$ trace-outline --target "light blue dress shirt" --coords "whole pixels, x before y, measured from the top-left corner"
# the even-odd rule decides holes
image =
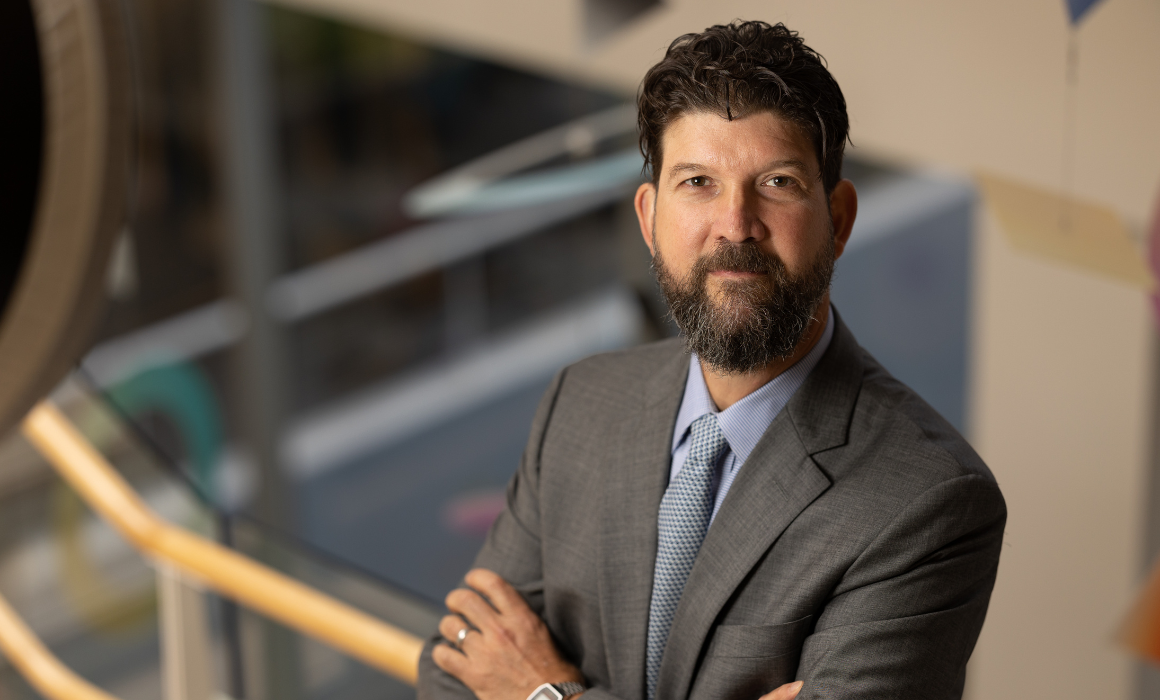
[[[710,524],[716,515],[738,472],[768,427],[798,389],[829,346],[834,330],[834,313],[831,307],[826,327],[821,338],[808,354],[769,382],[723,411],[718,411],[710,395],[696,354],[692,354],[684,395],[676,419],[673,439],[670,484],[675,479],[685,461],[690,447],[688,437],[690,427],[695,420],[708,413],[715,413],[729,447],[720,458],[714,473],[713,484],[716,494]]]

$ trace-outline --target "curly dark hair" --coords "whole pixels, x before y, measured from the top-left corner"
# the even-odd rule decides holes
[[[710,26],[704,32],[681,35],[671,43],[664,58],[647,72],[638,95],[638,118],[640,147],[653,182],[658,182],[662,157],[661,140],[667,126],[687,112],[708,111],[731,120],[756,111],[771,111],[799,126],[814,144],[825,192],[831,192],[840,179],[843,155],[849,127],[844,97],[821,55],[806,45],[797,33],[780,24],[736,20],[730,24]]]

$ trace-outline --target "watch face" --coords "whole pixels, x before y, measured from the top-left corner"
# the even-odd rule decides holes
[[[545,684],[537,689],[527,700],[561,700],[562,695],[548,684]]]

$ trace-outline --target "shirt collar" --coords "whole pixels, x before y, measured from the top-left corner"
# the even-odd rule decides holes
[[[672,450],[675,451],[684,440],[692,423],[707,413],[716,413],[723,434],[739,464],[745,461],[769,425],[792,397],[829,346],[834,330],[834,313],[831,307],[827,324],[822,336],[808,354],[786,370],[724,411],[718,412],[707,389],[697,355],[692,353],[684,394],[674,427]]]

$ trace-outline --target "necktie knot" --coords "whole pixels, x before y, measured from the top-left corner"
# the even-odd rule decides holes
[[[709,413],[702,416],[693,422],[690,428],[690,448],[685,467],[692,461],[700,465],[707,465],[712,468],[728,446],[719,424],[716,414]]]

